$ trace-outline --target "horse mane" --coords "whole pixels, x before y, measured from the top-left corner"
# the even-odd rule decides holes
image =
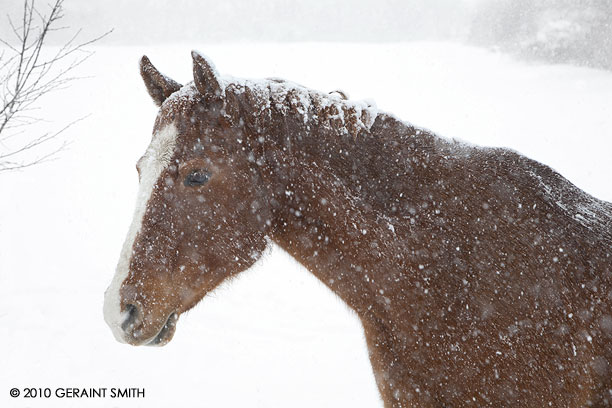
[[[243,107],[257,106],[261,111],[254,117],[259,121],[251,125],[262,126],[266,120],[270,120],[274,112],[286,116],[293,116],[299,118],[306,127],[327,127],[338,136],[351,135],[355,140],[363,132],[368,133],[380,113],[372,102],[348,100],[341,92],[324,93],[293,82],[275,78],[256,80],[224,77],[228,102],[231,104],[232,96],[249,104]]]

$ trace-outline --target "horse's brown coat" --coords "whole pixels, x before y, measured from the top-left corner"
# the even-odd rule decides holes
[[[134,245],[129,275],[121,287],[121,304],[138,306],[140,337],[128,333],[134,345],[158,332],[171,312],[184,313],[222,281],[250,267],[265,249],[268,239],[285,249],[349,305],[362,321],[377,383],[386,407],[490,406],[555,407],[609,406],[612,402],[612,205],[587,195],[548,167],[506,149],[482,148],[444,139],[369,108],[280,81],[221,81],[203,58],[194,55],[195,81],[163,101],[155,129],[174,123],[180,131],[171,166],[161,175],[147,206],[144,223]],[[186,187],[182,181],[191,170],[205,168],[212,174],[209,182],[199,187]],[[160,86],[165,77],[142,72],[148,89],[157,98],[174,85]]]

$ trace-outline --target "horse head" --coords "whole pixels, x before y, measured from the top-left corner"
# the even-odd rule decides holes
[[[146,151],[137,164],[140,185],[133,220],[123,247],[114,278],[105,294],[104,311],[105,319],[119,341],[135,345],[163,345],[172,339],[179,316],[191,308],[208,293],[226,279],[248,268],[259,259],[267,245],[267,231],[270,226],[269,206],[259,170],[248,152],[244,123],[226,113],[225,84],[211,63],[198,53],[192,52],[194,82],[183,86],[160,73],[145,56],[141,61],[141,73],[150,96],[160,108],[154,125],[152,139]]]

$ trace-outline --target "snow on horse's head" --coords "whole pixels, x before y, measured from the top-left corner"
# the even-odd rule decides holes
[[[141,74],[152,99],[161,107],[154,126],[152,141],[137,164],[140,186],[134,218],[122,250],[115,276],[105,295],[105,318],[118,340],[132,344],[164,344],[172,338],[179,315],[192,307],[207,293],[228,277],[248,268],[259,258],[267,244],[266,237],[270,222],[268,198],[256,165],[246,153],[248,143],[243,127],[234,123],[226,111],[224,82],[205,58],[193,52],[194,82],[183,86],[159,73],[145,56],[141,61]]]

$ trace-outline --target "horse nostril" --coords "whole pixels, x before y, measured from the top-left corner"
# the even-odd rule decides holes
[[[124,331],[128,331],[127,330],[135,321],[138,315],[138,312],[137,307],[131,304],[127,304],[125,308],[124,317],[125,315],[125,320],[124,320],[121,325],[121,329]]]

